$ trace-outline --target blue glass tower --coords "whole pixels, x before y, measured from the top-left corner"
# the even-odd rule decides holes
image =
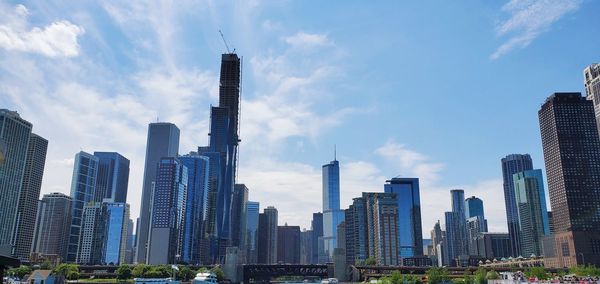
[[[246,218],[247,240],[246,244],[247,252],[247,263],[252,264],[257,263],[258,243],[258,223],[260,206],[259,202],[249,201],[246,204]]]
[[[73,175],[70,195],[72,199],[72,218],[67,256],[66,262],[75,262],[77,258],[82,225],[83,209],[86,204],[94,200],[96,187],[96,182],[99,158],[88,153],[81,151],[75,157]]]
[[[201,241],[203,234],[202,228],[206,215],[206,206],[208,195],[209,165],[209,158],[205,156],[201,156],[193,152],[179,158],[180,162],[188,169],[187,191],[184,227],[182,247],[182,253],[181,257],[182,261],[191,264],[199,264],[201,261]]]
[[[529,154],[512,154],[501,159],[503,178],[503,183],[506,211],[509,235],[511,247],[511,255],[514,257],[521,255],[520,248],[520,232],[519,228],[518,215],[514,193],[514,182],[513,177],[515,173],[533,169],[532,159]]]
[[[398,220],[398,241],[400,249],[400,257],[406,257],[419,256],[423,255],[423,248],[422,229],[420,203],[419,182],[418,178],[393,178],[384,185],[384,193],[396,193]]]
[[[98,167],[97,184],[94,201],[101,202],[105,199],[109,199],[110,202],[114,202],[125,203],[127,198],[129,171],[129,167],[130,161],[118,153],[114,152],[94,152],[94,156],[98,157],[99,161]]]
[[[109,202],[104,204],[106,215],[106,232],[103,253],[103,263],[117,265],[125,263],[125,252],[127,244],[127,235],[129,219],[129,205],[125,203]]]
[[[315,264],[319,263],[321,252],[323,245],[321,244],[323,236],[323,213],[319,212],[317,213],[313,213],[313,217],[311,222],[312,230],[312,249],[311,264]]]
[[[339,162],[336,160],[322,166],[322,180],[323,192],[322,196],[323,202],[323,240],[324,252],[329,262],[333,257],[333,252],[337,245],[337,226],[344,221],[344,214],[343,210],[340,210],[340,179]]]
[[[480,217],[485,218],[484,214],[483,201],[475,196],[471,196],[465,200],[465,211],[466,219],[477,216],[482,216]]]
[[[517,173],[513,176],[515,192],[515,196],[519,223],[521,242],[521,253],[527,257],[533,254],[537,256],[542,254],[542,238],[550,234],[548,215],[546,204],[545,193],[543,182],[542,172],[539,168],[535,170],[530,170]]]

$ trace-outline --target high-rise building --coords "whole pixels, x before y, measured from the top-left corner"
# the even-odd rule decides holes
[[[13,256],[25,260],[29,258],[32,247],[32,242],[40,193],[48,144],[48,140],[32,133],[30,137],[29,142],[23,178],[17,211],[16,221],[16,228],[13,234],[13,239],[14,247]]]
[[[277,263],[294,264],[300,264],[300,246],[301,248],[300,236],[301,234],[299,226],[288,226],[287,224],[284,226],[278,226],[277,247]]]
[[[549,225],[542,174],[541,170],[537,169],[517,173],[513,176],[515,192],[515,197],[517,205],[519,225],[521,233],[521,251],[522,255],[528,257],[532,255],[542,255],[542,241],[543,237],[550,234]]]
[[[232,200],[231,213],[231,246],[239,247],[241,251],[245,251],[246,227],[246,214],[245,210],[249,192],[248,188],[243,184],[235,184]]]
[[[578,93],[555,93],[547,98],[538,113],[539,117],[543,150],[551,205],[553,212],[554,234],[556,257],[545,258],[545,265],[551,267],[570,267],[580,264],[589,264],[600,265],[600,215],[597,210],[600,206],[600,140],[595,120],[594,107],[592,101],[587,100]]]
[[[592,101],[593,103],[596,121],[598,126],[598,132],[600,132],[600,64],[594,63],[584,69],[583,76],[584,74],[584,84],[586,92],[586,98]]]
[[[503,185],[508,228],[510,239],[511,256],[516,257],[521,255],[520,250],[520,235],[518,219],[518,215],[514,193],[514,186],[513,175],[516,173],[528,170],[532,170],[533,168],[532,160],[529,154],[511,154],[501,159],[503,178]]]
[[[0,254],[9,255],[12,253],[14,243],[13,236],[17,216],[20,192],[23,182],[23,175],[25,170],[28,148],[32,127],[31,123],[21,118],[17,112],[6,110],[8,109],[0,109],[0,197],[0,233]]]
[[[103,250],[105,242],[106,226],[104,222],[106,214],[106,208],[102,206],[102,203],[92,201],[84,205],[81,220],[80,235],[76,262],[80,264],[91,265],[97,265],[102,264],[103,256]]]
[[[135,235],[133,232],[134,224],[133,226],[133,222],[130,218],[127,224],[127,233],[126,231],[127,237],[126,243],[125,258],[124,263],[131,264],[133,264],[134,260],[133,258],[134,256],[134,252],[135,246],[134,248],[135,240]]]
[[[507,258],[511,255],[510,246],[509,234],[505,233],[490,233],[486,232],[478,235],[477,240],[478,246],[479,256],[489,259],[494,259]]]
[[[36,229],[34,238],[32,251],[38,253],[45,255],[55,255],[59,256],[61,261],[65,260],[67,256],[67,251],[69,239],[69,235],[71,224],[71,217],[72,211],[71,206],[72,202],[72,198],[61,193],[45,194],[39,204],[35,227]]]
[[[469,250],[469,255],[479,255],[477,240],[477,237],[482,233],[487,232],[487,222],[482,216],[478,215],[469,218],[466,220],[467,234],[467,238]]]
[[[345,212],[346,240],[346,251],[347,263],[354,264],[365,261],[369,257],[368,253],[367,226],[365,199],[361,197],[353,198],[353,202]]]
[[[147,246],[151,212],[150,213],[153,184],[156,180],[156,172],[159,161],[162,157],[177,157],[179,146],[179,139],[180,131],[173,123],[158,122],[156,123],[150,123],[148,127],[148,131],[144,169],[144,174],[140,214],[140,220],[136,235],[136,254],[135,258],[138,263],[146,263],[146,255],[148,248]]]
[[[186,202],[186,190],[188,182],[187,169],[177,158],[171,157],[164,157],[158,162],[156,173],[156,181],[153,187],[151,214],[151,224],[148,244],[147,261],[148,264],[164,264],[175,263],[178,261],[177,256],[181,256],[182,243],[183,237],[184,217]]]
[[[127,203],[127,198],[129,175],[129,160],[118,153],[114,152],[94,152],[94,156],[98,157],[98,172],[96,182],[97,182],[94,200],[97,202],[103,202],[105,198],[109,202]]]
[[[482,200],[474,196],[471,196],[465,200],[465,209],[466,219],[477,216],[480,216],[485,219],[484,213],[483,202]]]
[[[278,231],[277,227],[278,217],[278,212],[276,208],[272,206],[268,206],[270,207],[265,208],[263,214],[262,212],[259,216],[258,259],[258,263],[265,264],[273,264],[277,262],[277,243]]]
[[[422,230],[419,185],[419,178],[393,178],[384,185],[384,191],[390,193],[396,193],[398,220],[398,241],[400,248],[400,256],[403,257],[423,256],[423,249]]]
[[[319,261],[321,260],[322,250],[323,246],[322,244],[323,238],[323,214],[320,212],[316,213],[313,213],[313,217],[311,222],[312,230],[312,252],[311,263],[314,264],[323,263]]]
[[[375,258],[377,265],[398,265],[400,260],[400,248],[398,242],[398,223],[397,202],[395,193],[363,193],[367,215],[367,231],[369,243],[370,256]]]
[[[220,153],[214,152],[208,147],[198,147],[198,153],[203,156],[208,157],[209,161],[208,182],[208,186],[206,202],[205,217],[203,228],[203,237],[202,235],[203,251],[202,262],[205,264],[213,264],[219,262],[219,242],[217,226],[217,208],[218,190],[222,181],[221,174],[221,162]]]
[[[128,243],[128,232],[130,232],[129,226],[133,224],[129,218],[129,204],[121,202],[105,202],[101,204],[104,207],[105,215],[104,221],[106,226],[102,252],[102,264],[109,264],[118,265],[127,263],[126,259]]]
[[[336,249],[337,235],[337,227],[344,219],[344,214],[343,210],[340,210],[340,177],[339,162],[335,159],[322,167],[322,181],[323,217],[323,237],[324,253],[327,258],[326,262],[332,261],[334,247]]]
[[[448,260],[444,261],[444,256],[447,256],[447,252],[442,251],[445,247],[446,236],[440,225],[439,219],[435,224],[433,229],[431,230],[432,252],[434,256],[438,266],[444,266],[448,265]]]
[[[465,211],[464,190],[460,189],[453,189],[451,192],[451,198],[452,212],[445,212],[447,244],[448,252],[448,257],[451,262],[455,260],[460,256],[467,255],[469,254],[467,231],[465,216],[466,216]]]
[[[209,165],[209,158],[193,152],[185,156],[179,157],[180,162],[187,168],[187,175],[186,208],[184,221],[182,251],[181,258],[183,262],[190,264],[197,264],[201,263],[201,257],[202,251],[201,246],[203,235],[203,226],[206,216],[206,206],[208,195]]]
[[[260,206],[259,202],[249,201],[246,204],[246,228],[247,232],[246,236],[247,242],[246,241],[247,255],[247,263],[253,264],[258,262],[257,256],[258,248],[258,237],[259,239],[258,230],[259,214],[260,210]]]
[[[311,264],[312,252],[312,230],[309,230],[303,229],[300,236],[301,247],[300,248],[300,264]]]
[[[97,172],[98,168],[99,158],[88,153],[81,151],[75,155],[74,167],[70,195],[72,199],[72,218],[70,232],[67,258],[66,262],[76,262],[79,254],[80,237],[83,223],[84,223],[83,218],[84,206],[93,201],[95,196]]]

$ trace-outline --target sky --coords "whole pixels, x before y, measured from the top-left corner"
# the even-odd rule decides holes
[[[173,122],[181,129],[180,155],[207,144],[210,105],[217,105],[220,55],[228,51],[218,31],[222,30],[229,47],[243,57],[240,162],[237,182],[248,185],[251,200],[260,202],[261,209],[273,205],[279,210],[279,222],[309,228],[313,212],[321,211],[321,167],[333,159],[334,144],[341,167],[341,204],[344,209],[363,191],[382,191],[386,180],[395,176],[420,178],[423,235],[428,238],[435,221],[443,218],[443,212],[450,210],[450,189],[463,188],[466,196],[482,197],[490,231],[507,232],[500,159],[510,153],[531,153],[535,168],[544,168],[537,112],[543,102],[552,92],[569,91],[584,92],[582,72],[587,65],[600,61],[599,1],[585,0],[435,1],[284,1],[181,1],[0,1],[0,107],[15,110],[34,125],[33,131],[50,141],[41,193],[70,192],[74,155],[80,151],[117,151],[132,161],[128,194],[132,218],[139,215],[147,126],[156,120]]]

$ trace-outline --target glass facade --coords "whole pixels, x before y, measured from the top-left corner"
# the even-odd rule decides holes
[[[203,233],[202,227],[206,217],[206,205],[208,196],[209,158],[195,153],[191,153],[179,158],[182,164],[186,167],[188,172],[186,205],[182,249],[182,253],[181,257],[184,262],[191,264],[199,264],[202,250],[200,246]]]
[[[127,235],[129,220],[129,205],[125,203],[102,203],[106,208],[106,236],[104,244],[104,255],[103,264],[109,264],[118,265],[125,262],[125,251],[127,244]]]
[[[322,196],[323,208],[323,248],[325,255],[328,259],[325,261],[332,261],[334,249],[337,247],[337,226],[344,221],[344,214],[343,210],[340,210],[340,177],[339,162],[336,159],[328,164],[322,166],[322,184],[323,192]]]
[[[114,152],[94,152],[94,156],[98,157],[99,161],[98,165],[97,186],[94,200],[101,203],[105,198],[109,202],[116,202],[125,203],[127,198],[129,175],[129,167],[130,161],[118,153]]]
[[[249,264],[257,263],[258,235],[258,223],[260,208],[260,202],[248,201],[246,204],[246,221],[247,237],[246,235],[247,242],[246,246],[248,253],[248,257],[247,259]]]
[[[395,193],[397,197],[398,229],[398,241],[400,248],[400,256],[403,257],[423,256],[423,247],[422,230],[420,202],[419,183],[418,178],[393,178],[384,185],[384,192],[389,193]]]
[[[480,217],[485,218],[484,213],[483,201],[475,196],[471,196],[465,200],[465,214],[467,219],[473,217],[478,216],[482,216]]]
[[[514,187],[513,174],[527,170],[532,170],[533,166],[531,158],[529,154],[511,154],[501,160],[503,177],[503,183],[505,204],[510,242],[511,256],[516,257],[521,255],[520,250],[520,234],[517,209],[514,193]]]
[[[323,232],[323,214],[319,212],[317,213],[313,213],[313,217],[311,222],[312,230],[312,250],[311,263],[314,264],[320,263],[320,255],[323,254],[320,250],[323,246],[319,243],[322,242]]]

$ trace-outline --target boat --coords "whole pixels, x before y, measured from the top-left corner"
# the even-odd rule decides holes
[[[198,273],[194,279],[193,278],[192,284],[216,284],[218,283],[217,278],[215,274],[210,272],[202,272]]]
[[[328,279],[323,279],[321,282],[321,284],[338,284],[338,279],[336,278],[326,278]]]

